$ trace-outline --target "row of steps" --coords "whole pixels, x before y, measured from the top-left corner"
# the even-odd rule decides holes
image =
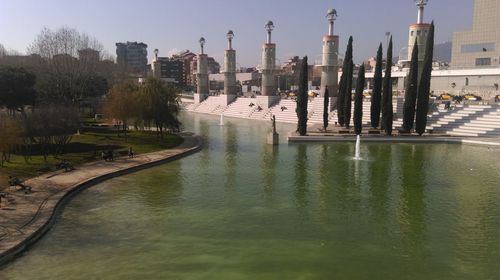
[[[443,104],[434,106],[428,116],[427,129],[439,133],[460,136],[474,136],[495,137],[500,136],[500,105],[483,105],[461,104],[455,105],[450,109],[445,109]],[[186,106],[186,110],[195,112],[220,115],[223,114],[226,116],[259,120],[269,120],[273,114],[276,118],[276,121],[287,123],[297,123],[296,108],[296,101],[291,99],[282,99],[275,105],[270,108],[263,108],[259,112],[257,105],[249,106],[252,103],[257,104],[256,99],[248,98],[237,98],[234,102],[227,106],[218,105],[216,97],[210,97],[199,104],[190,104]],[[323,124],[323,108],[324,100],[321,98],[316,98],[308,102],[308,123],[313,124]],[[401,111],[402,101],[395,99],[393,103],[395,115],[397,115],[393,122],[394,130],[400,129],[402,125]],[[367,127],[371,125],[370,114],[371,102],[368,100],[363,102],[363,125]],[[332,124],[337,121],[336,110],[330,112],[329,123]],[[354,105],[351,106],[351,117],[354,112]]]

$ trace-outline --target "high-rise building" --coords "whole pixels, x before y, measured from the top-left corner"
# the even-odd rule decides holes
[[[164,80],[166,82],[175,84],[180,86],[184,86],[183,75],[183,68],[184,64],[182,60],[173,58],[163,57],[156,57],[152,64],[153,75],[157,78]]]
[[[179,60],[183,62],[183,71],[181,84],[183,85],[190,86],[194,86],[193,76],[196,71],[194,70],[197,68],[192,68],[192,61],[197,59],[196,58],[196,54],[188,50],[186,50],[178,54],[172,56],[172,58]]]
[[[471,68],[500,67],[500,34],[499,30],[500,24],[500,0],[474,0],[473,24],[472,29],[467,31],[455,32],[453,37],[452,56],[451,66],[454,68]]]
[[[124,68],[128,70],[135,73],[144,73],[147,69],[147,44],[135,42],[127,42],[125,43],[116,43],[117,62],[119,66]]]

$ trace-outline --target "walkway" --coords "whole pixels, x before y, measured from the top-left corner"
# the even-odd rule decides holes
[[[8,191],[7,198],[3,198],[0,207],[0,265],[10,260],[40,238],[48,231],[54,222],[58,212],[63,209],[64,205],[73,195],[86,188],[108,179],[180,158],[200,150],[202,146],[202,141],[200,137],[189,134],[181,134],[185,142],[176,148],[136,156],[132,158],[119,158],[112,162],[99,161],[77,166],[75,170],[67,172],[59,171],[42,175],[25,181],[25,185],[32,187],[34,193],[26,194],[11,187]]]

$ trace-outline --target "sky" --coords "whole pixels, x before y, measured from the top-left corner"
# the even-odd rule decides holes
[[[313,0],[126,0],[0,0],[0,44],[23,53],[45,26],[53,30],[65,26],[73,28],[97,38],[109,53],[116,55],[115,42],[138,41],[148,44],[148,55],[151,60],[154,49],[159,49],[159,56],[165,56],[187,49],[197,53],[199,49],[198,39],[203,36],[206,40],[205,52],[219,61],[223,62],[223,52],[227,45],[226,34],[229,29],[234,31],[233,47],[237,52],[237,65],[244,67],[253,67],[259,64],[261,48],[266,38],[265,23],[269,20],[274,21],[273,42],[277,44],[277,63],[284,63],[292,56],[308,56],[310,64],[321,59],[322,37],[328,32],[327,9],[335,8],[339,16],[335,24],[335,33],[340,36],[340,53],[344,53],[349,35],[354,37],[354,60],[358,63],[375,55],[380,42],[386,45],[386,32],[392,32],[395,57],[408,42],[408,26],[416,22],[417,10],[413,0],[343,0],[339,1]],[[451,41],[455,31],[472,29],[473,0],[430,0],[425,10],[424,22],[436,21],[436,43]]]

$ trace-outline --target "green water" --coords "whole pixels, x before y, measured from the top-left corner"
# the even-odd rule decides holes
[[[206,137],[206,147],[201,152],[175,162],[108,181],[85,191],[71,201],[52,230],[25,254],[0,270],[0,279],[500,279],[500,149],[462,145],[361,144],[361,161],[353,161],[354,144],[282,144],[276,148],[265,144],[265,134],[271,123],[226,118],[226,126],[219,127],[219,117],[199,116],[185,116],[185,128]],[[283,142],[292,127],[278,124]]]

